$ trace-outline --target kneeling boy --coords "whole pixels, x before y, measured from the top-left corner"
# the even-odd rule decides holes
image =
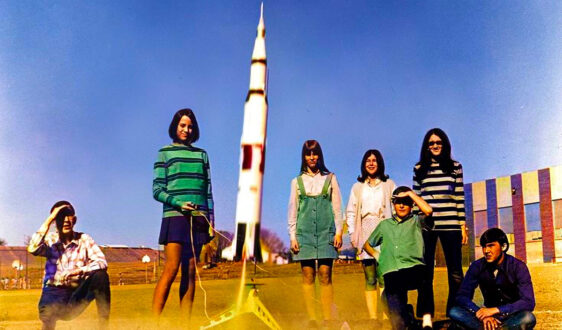
[[[98,308],[99,322],[100,328],[107,328],[110,310],[110,290],[106,259],[100,248],[89,235],[74,231],[74,226],[77,220],[73,206],[68,201],[59,201],[52,206],[50,215],[31,239],[27,250],[34,255],[46,257],[44,284],[39,304],[39,316],[43,324],[43,329],[54,329],[58,319],[69,320],[79,315],[94,298]],[[54,222],[56,226],[56,233],[48,233],[50,227]]]
[[[431,206],[418,196],[408,187],[402,186],[394,190],[392,200],[395,212],[393,217],[382,221],[368,239],[363,248],[371,255],[375,253],[374,247],[381,245],[378,271],[384,280],[384,293],[387,300],[391,322],[394,329],[402,329],[414,327],[414,316],[408,312],[407,295],[408,290],[415,290],[421,285],[425,265],[423,259],[424,245],[422,230],[430,230],[433,226],[433,222],[430,216],[433,212]],[[414,203],[418,206],[423,214],[413,215],[411,211]]]
[[[457,324],[469,329],[479,329],[483,328],[487,330],[500,328],[513,329],[533,329],[537,320],[532,312],[535,306],[535,300],[532,282],[528,268],[524,262],[508,254],[509,244],[506,234],[500,228],[490,228],[481,235],[480,242],[482,249],[483,257],[473,262],[467,272],[456,297],[457,306],[451,309],[450,316]],[[484,306],[478,306],[472,301],[476,287],[480,287],[484,300]]]

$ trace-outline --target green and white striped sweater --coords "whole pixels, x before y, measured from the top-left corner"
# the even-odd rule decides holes
[[[163,218],[178,216],[183,215],[180,211],[181,205],[187,202],[191,202],[197,205],[200,210],[207,212],[209,220],[213,225],[214,221],[213,202],[210,171],[208,156],[205,150],[195,147],[176,144],[171,144],[160,149],[158,153],[158,158],[154,165],[153,195],[156,200],[163,203]]]

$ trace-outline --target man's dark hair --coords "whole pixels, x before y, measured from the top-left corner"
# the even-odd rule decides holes
[[[305,158],[305,156],[311,153],[318,155],[317,168],[323,175],[327,175],[331,172],[326,168],[321,147],[318,141],[314,140],[306,140],[303,145],[301,155],[301,173],[306,173],[307,169],[307,164]]]
[[[395,189],[392,194],[394,196],[399,194],[405,192],[411,191],[412,189],[406,186],[400,186],[396,188]]]
[[[432,163],[432,158],[435,158],[429,149],[429,140],[432,135],[438,136],[442,141],[442,147],[441,154],[435,159],[439,164],[439,168],[446,174],[452,174],[454,167],[454,161],[451,157],[451,144],[449,139],[445,132],[439,128],[433,128],[428,131],[424,137],[421,148],[419,161],[417,164],[421,166],[416,170],[415,173],[419,180],[425,179]]]
[[[74,207],[73,207],[71,203],[65,200],[60,200],[62,201],[57,201],[52,207],[50,211],[52,213],[54,209],[58,207],[63,205],[67,205],[69,207],[65,208],[66,209],[70,210],[64,213],[69,213],[66,215],[74,215],[75,213]]]
[[[195,142],[199,140],[200,133],[197,121],[195,116],[192,110],[188,108],[184,108],[186,109],[181,109],[176,112],[173,117],[169,127],[169,135],[173,142],[185,144],[190,144]],[[184,142],[178,139],[177,132],[178,125],[180,121],[183,116],[187,116],[191,120],[192,126],[192,132],[188,137],[187,141]]]
[[[483,247],[487,244],[494,242],[498,242],[499,243],[501,247],[503,252],[507,252],[509,248],[509,242],[506,234],[499,228],[490,228],[483,233],[480,238],[480,246]],[[504,249],[504,245],[505,243],[506,247]]]
[[[68,207],[66,207],[59,211],[55,218],[55,222],[58,230],[62,228],[63,223],[66,216],[74,216],[75,212],[74,208],[71,203],[65,200],[61,200],[61,201],[56,202],[52,207],[50,212],[52,213],[54,209],[60,206],[66,205]]]
[[[376,159],[377,163],[377,169],[374,175],[374,177],[379,179],[384,182],[390,177],[385,174],[385,166],[383,157],[380,151],[376,149],[369,149],[364,155],[361,162],[361,175],[357,177],[357,181],[361,182],[365,182],[368,176],[368,174],[365,168],[366,162],[368,158],[372,155],[374,155]]]
[[[411,191],[412,189],[406,186],[399,186],[393,191],[391,199],[392,203],[394,204],[397,199],[397,198],[397,197],[396,196],[401,193]],[[408,205],[413,206],[413,201],[409,196],[407,197],[402,197],[398,198],[399,199],[403,200],[404,202],[406,198],[408,201]]]

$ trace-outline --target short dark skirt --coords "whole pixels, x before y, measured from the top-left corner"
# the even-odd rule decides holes
[[[171,243],[179,243],[183,245],[182,254],[183,257],[193,257],[193,250],[195,250],[195,255],[199,257],[203,245],[209,242],[209,226],[205,219],[201,217],[193,217],[193,233],[191,233],[190,218],[193,216],[180,216],[163,218],[162,221],[159,239],[159,244],[164,245]],[[193,235],[193,245],[191,241],[191,235]]]

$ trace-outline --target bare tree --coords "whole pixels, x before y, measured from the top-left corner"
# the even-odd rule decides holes
[[[223,248],[230,246],[234,235],[232,232],[227,231],[219,230],[220,236],[219,234],[215,234],[215,236],[218,236],[218,250],[222,251]]]
[[[221,259],[223,249],[231,245],[232,240],[234,236],[232,232],[220,230],[215,235],[215,240],[218,240],[218,246],[216,252],[216,256]]]
[[[1,238],[0,239],[0,246],[5,246],[7,243],[5,239]]]
[[[265,228],[261,228],[260,232],[260,236],[262,244],[266,246],[271,252],[275,253],[279,253],[285,250],[285,246],[284,242],[280,239],[278,235],[272,231]]]

